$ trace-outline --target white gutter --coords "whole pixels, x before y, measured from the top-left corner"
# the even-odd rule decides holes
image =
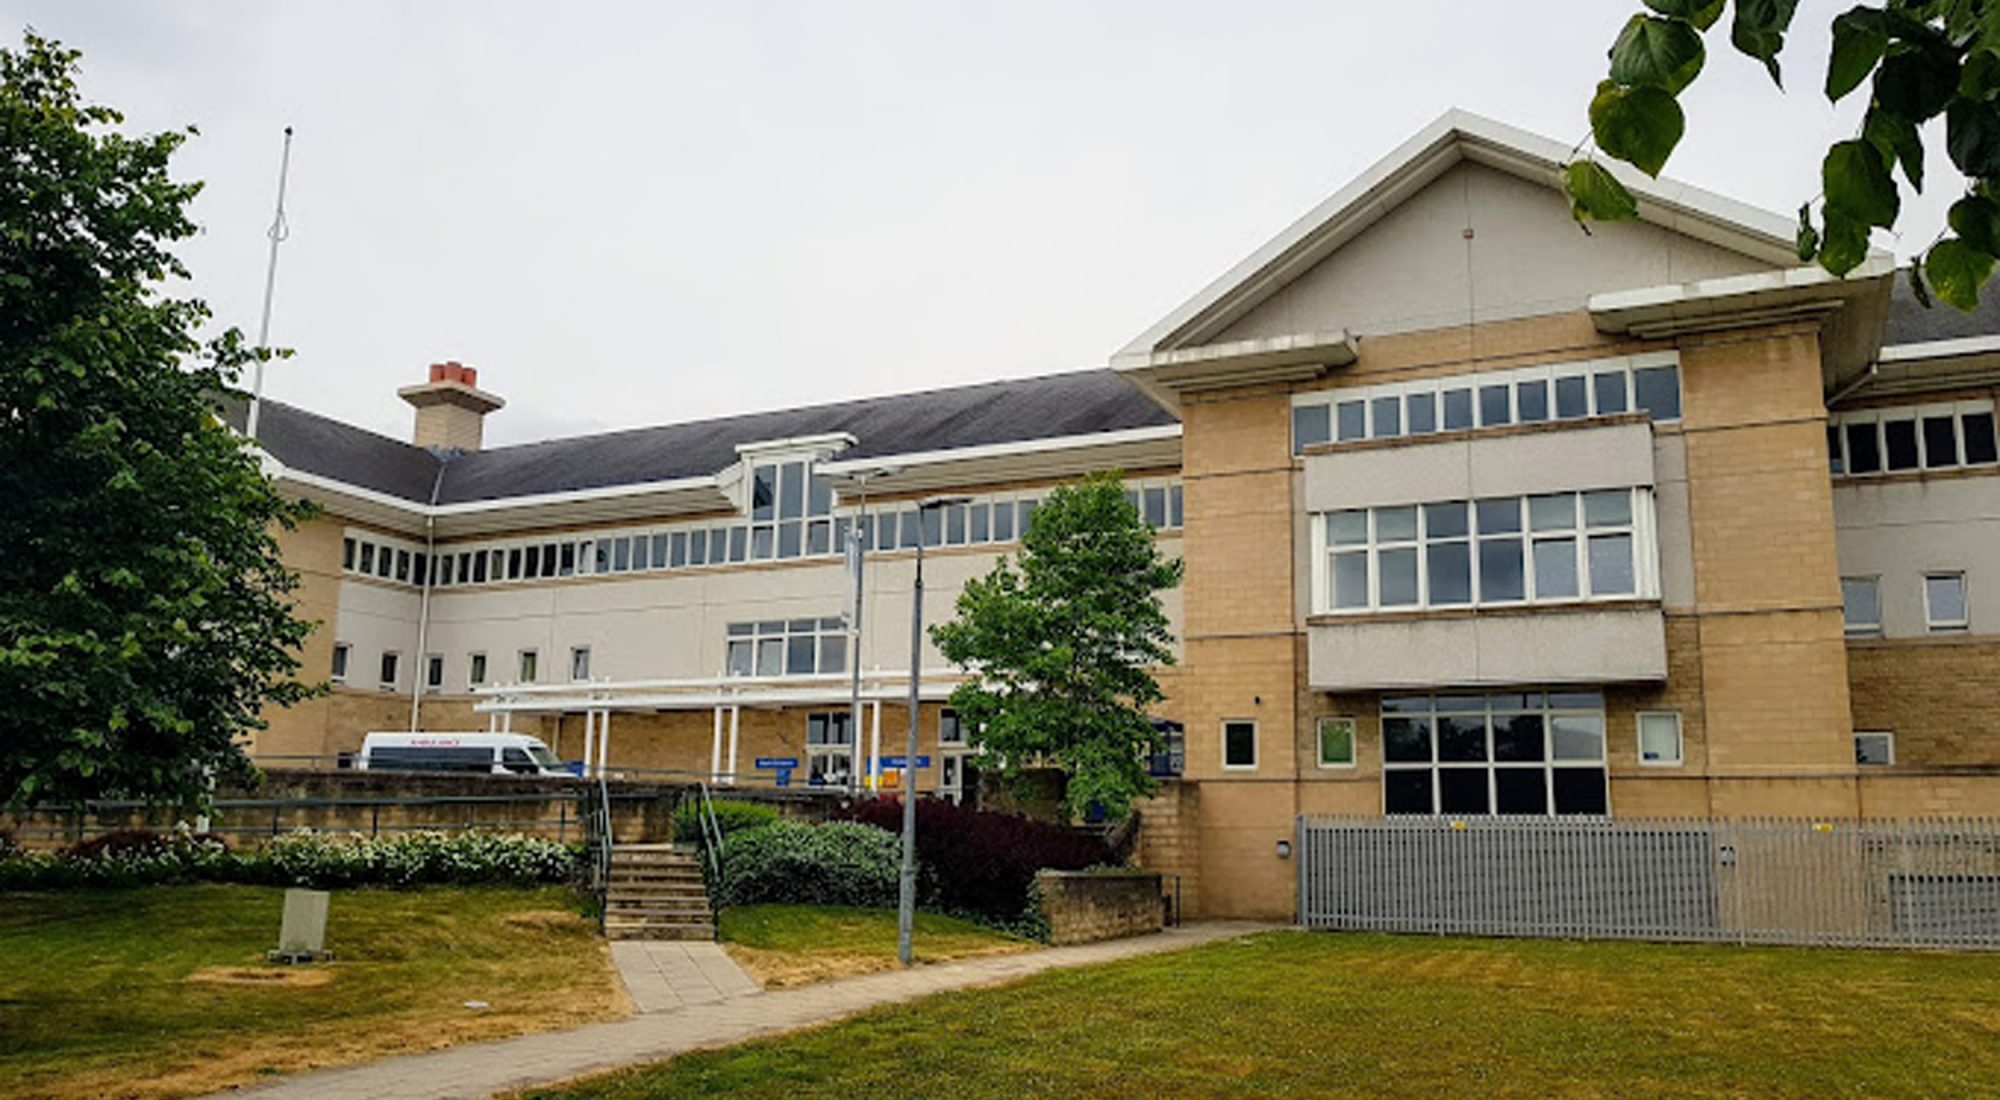
[[[1984,354],[2000,353],[2000,336],[1983,335],[1978,336],[1887,346],[1882,349],[1877,362],[1885,365],[1916,361],[1970,356]]]

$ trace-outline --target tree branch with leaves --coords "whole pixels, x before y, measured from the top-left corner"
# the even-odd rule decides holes
[[[1834,104],[1866,86],[1869,102],[1856,135],[1829,147],[1821,166],[1822,192],[1799,208],[1797,256],[1842,277],[1866,260],[1871,229],[1892,227],[1900,211],[1903,185],[1920,194],[1924,185],[1923,127],[1942,116],[1946,151],[1963,177],[1964,194],[1947,212],[1947,226],[1907,270],[1914,295],[1927,305],[1933,295],[1958,309],[1971,311],[2000,258],[2000,45],[2000,0],[1892,0],[1880,5],[1858,5],[1835,17],[1823,92]],[[1610,70],[1589,104],[1591,139],[1598,151],[1656,178],[1685,132],[1686,120],[1677,97],[1702,73],[1707,57],[1705,37],[1729,14],[1729,41],[1737,51],[1761,63],[1782,90],[1781,58],[1798,0],[1645,0],[1646,9],[1628,19],[1609,51]],[[1637,217],[1637,200],[1600,163],[1587,156],[1564,165],[1563,184],[1579,221],[1618,221]]]
[[[988,575],[968,583],[957,600],[957,618],[932,628],[932,637],[944,656],[973,675],[950,696],[973,745],[985,749],[1011,780],[1029,765],[1057,766],[1068,776],[1064,808],[1073,815],[1097,804],[1113,817],[1123,817],[1133,800],[1155,789],[1145,763],[1161,750],[1161,737],[1146,709],[1165,698],[1151,670],[1174,664],[1173,635],[1159,593],[1179,585],[1184,566],[1159,554],[1153,532],[1126,497],[1118,474],[1106,473],[1054,490],[1034,513],[1016,561],[1003,557]]]

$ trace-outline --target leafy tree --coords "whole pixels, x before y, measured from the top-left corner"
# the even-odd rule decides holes
[[[1822,164],[1822,194],[1799,209],[1798,256],[1843,276],[1866,259],[1871,227],[1890,228],[1899,212],[1902,185],[1920,193],[1924,184],[1922,127],[1942,115],[1947,153],[1964,178],[1965,195],[1948,210],[1947,227],[1907,272],[1915,295],[1928,305],[1931,294],[1962,310],[1971,310],[2000,257],[2000,0],[1888,0],[1854,7],[1832,19],[1832,43],[1823,91],[1834,103],[1867,85],[1868,106],[1857,134],[1830,147]],[[1647,10],[1631,16],[1609,51],[1610,69],[1588,107],[1596,149],[1656,177],[1684,133],[1685,119],[1676,98],[1702,71],[1706,58],[1705,35],[1721,23],[1726,0],[1644,0]],[[1730,0],[1729,40],[1736,50],[1762,63],[1782,89],[1780,58],[1798,0]],[[1637,216],[1635,198],[1594,159],[1585,158],[1564,166],[1564,185],[1579,220],[1622,220]]]
[[[1160,557],[1151,530],[1125,496],[1119,475],[1107,472],[1055,490],[1035,512],[1016,562],[1003,557],[988,576],[969,582],[958,599],[956,620],[933,627],[932,637],[945,657],[974,674],[951,695],[972,743],[996,753],[1004,775],[1017,780],[1024,764],[1058,766],[1070,776],[1064,808],[1072,814],[1097,803],[1114,816],[1123,816],[1133,799],[1154,789],[1144,758],[1161,750],[1160,739],[1145,709],[1164,697],[1150,669],[1174,664],[1170,629],[1158,592],[1179,585],[1183,563]]]
[[[273,531],[304,518],[305,507],[282,499],[261,475],[256,458],[215,417],[215,407],[254,352],[233,329],[203,346],[194,334],[210,315],[202,302],[165,296],[161,283],[188,274],[168,248],[196,232],[186,212],[200,185],[170,179],[167,163],[187,135],[121,136],[117,111],[81,101],[76,83],[80,54],[29,32],[19,51],[0,49],[0,570],[0,801],[17,806],[103,796],[191,806],[204,801],[208,777],[247,776],[250,765],[235,742],[267,704],[288,705],[314,690],[290,679],[309,626],[293,618],[288,594],[297,582],[282,563]]]

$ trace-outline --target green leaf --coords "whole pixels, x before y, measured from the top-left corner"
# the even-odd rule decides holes
[[[1907,281],[1914,299],[1924,308],[1932,308],[1932,299],[1922,274],[1921,264],[1913,261],[1906,270]]]
[[[1947,222],[1953,232],[1971,246],[1990,255],[2000,256],[2000,203],[1982,196],[1970,196],[1955,202],[1948,212]]]
[[[1802,204],[1799,210],[1798,225],[1795,238],[1797,255],[1801,262],[1810,262],[1819,253],[1820,237],[1811,220],[1809,204]]]
[[[2000,54],[1991,49],[1981,48],[1974,50],[1967,55],[1961,67],[1958,94],[1964,98],[1977,100],[1990,98],[1996,91],[2000,91]]]
[[[1947,150],[1953,162],[1968,177],[1983,177],[2000,175],[2000,108],[1989,102],[1954,98],[1946,112],[1947,134]]]
[[[1819,256],[1821,266],[1836,276],[1844,276],[1867,259],[1869,247],[1869,230],[1867,224],[1850,218],[1829,207],[1824,212],[1824,233]]]
[[[1686,21],[1635,14],[1628,21],[1610,50],[1610,79],[1617,84],[1629,87],[1650,86],[1676,95],[1699,75],[1705,59],[1705,49],[1700,36]]]
[[[1663,15],[1685,20],[1704,32],[1718,20],[1725,6],[1725,0],[1645,0],[1646,6]]]
[[[1863,138],[1883,153],[1884,158],[1899,163],[1914,190],[1921,193],[1923,180],[1924,153],[1917,127],[1909,119],[1872,107],[1864,118]]]
[[[1875,84],[1875,96],[1879,109],[1904,117],[1914,124],[1923,122],[1943,111],[1956,92],[1960,76],[1956,56],[1947,48],[1920,48],[1895,51],[1887,55],[1878,69]]]
[[[1648,175],[1656,177],[1682,136],[1685,126],[1684,114],[1672,95],[1656,87],[1647,86],[1623,88],[1609,81],[1601,82],[1589,110],[1593,135],[1600,149],[1609,155],[1633,164]]]
[[[1925,275],[1938,298],[1962,311],[1969,312],[1977,307],[1979,291],[1992,273],[1996,258],[1961,239],[1946,239],[1933,246],[1924,259]]]
[[[1636,199],[1603,166],[1588,160],[1572,162],[1563,168],[1563,187],[1571,202],[1573,216],[1579,221],[1629,221],[1637,216]]]
[[[1732,44],[1742,53],[1763,62],[1774,83],[1782,87],[1782,79],[1778,56],[1784,46],[1784,35],[1789,26],[1798,0],[1736,0],[1731,33]]]
[[[1832,46],[1825,90],[1829,100],[1837,102],[1861,83],[1882,60],[1888,45],[1886,18],[1880,9],[1858,6],[1834,19],[1832,26]]]
[[[1867,141],[1855,140],[1835,144],[1829,150],[1823,163],[1823,185],[1827,210],[1869,226],[1891,227],[1899,211],[1899,193],[1880,152]]]

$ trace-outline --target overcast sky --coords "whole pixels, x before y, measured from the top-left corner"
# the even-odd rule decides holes
[[[489,421],[488,442],[506,442],[1103,365],[1112,351],[1453,105],[1570,142],[1586,133],[1585,108],[1612,38],[1639,0],[1164,3],[600,3],[226,3],[221,0],[0,0],[13,40],[25,24],[85,51],[85,92],[147,130],[198,124],[177,173],[208,182],[195,211],[204,231],[183,253],[217,316],[255,334],[283,126],[298,128],[272,335],[298,355],[270,372],[267,393],[402,439],[411,413],[392,393],[444,357],[469,363],[510,405]],[[1814,196],[1825,144],[1854,134],[1858,94],[1836,113],[1819,93],[1833,5],[1808,0],[1787,54],[1792,92],[1781,94],[1715,30],[1709,69],[1685,98],[1691,127],[1667,174],[1775,211]],[[1951,169],[1933,148],[1934,195],[1905,209],[1905,255],[1936,235]]]

